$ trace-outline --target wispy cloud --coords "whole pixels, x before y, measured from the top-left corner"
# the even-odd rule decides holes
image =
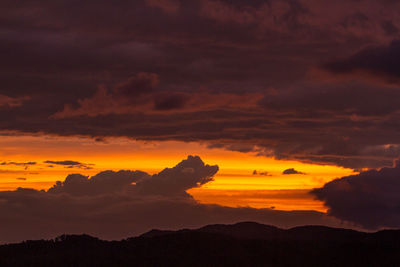
[[[61,165],[66,167],[64,168],[75,168],[88,169],[92,169],[95,164],[82,163],[77,161],[68,160],[60,161],[47,160],[42,163],[57,165]],[[54,166],[50,165],[48,166],[52,167]]]

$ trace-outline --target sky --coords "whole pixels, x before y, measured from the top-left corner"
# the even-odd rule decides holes
[[[47,1],[5,0],[0,3],[0,218],[0,242],[15,242],[28,239],[51,238],[64,233],[85,233],[108,239],[119,239],[140,234],[153,228],[176,229],[250,220],[286,228],[299,225],[318,224],[371,231],[400,227],[400,166],[397,161],[400,153],[400,2],[389,0],[350,0],[328,1],[306,0],[227,0]]]

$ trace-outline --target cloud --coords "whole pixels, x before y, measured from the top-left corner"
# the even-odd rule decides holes
[[[25,170],[28,170],[30,166],[38,164],[35,162],[1,162],[0,165],[11,165],[20,166],[24,167]]]
[[[281,173],[285,175],[298,174],[305,174],[305,173],[298,171],[293,168],[290,168],[285,170]]]
[[[78,99],[78,107],[68,104],[64,105],[63,110],[55,113],[51,117],[55,119],[61,119],[69,117],[90,116],[94,117],[99,115],[114,114],[135,114],[142,112],[149,114],[165,114],[167,111],[179,113],[207,110],[212,110],[218,108],[222,109],[243,108],[254,106],[262,98],[262,94],[258,93],[250,93],[246,94],[209,92],[207,91],[190,93],[183,91],[178,91],[170,90],[166,92],[158,88],[159,82],[158,74],[140,72],[127,80],[116,84],[110,89],[103,86],[99,86],[98,90],[93,96],[83,99]]]
[[[377,45],[368,47],[361,50],[348,58],[331,62],[324,65],[324,68],[336,74],[348,74],[360,72],[365,72],[370,75],[374,76],[386,82],[399,82],[398,78],[400,74],[397,62],[400,60],[400,40],[394,40],[386,45]],[[387,22],[382,25],[385,25],[385,31],[395,31],[397,28],[393,25]]]
[[[109,171],[104,171],[97,174],[89,179],[89,176],[84,176],[80,174],[71,174],[67,176],[64,182],[57,181],[55,185],[48,190],[48,193],[57,194],[66,193],[72,195],[76,195],[80,196],[87,195],[97,195],[107,193],[120,192],[131,189],[135,187],[134,183],[149,176],[148,174],[140,171],[127,171],[121,170],[117,172]]]
[[[400,197],[398,193],[400,189],[400,167],[398,162],[395,167],[389,168],[389,167],[378,170],[371,170],[355,175],[348,176],[336,179],[326,184],[321,188],[314,189],[311,193],[317,197],[317,199],[322,200],[329,209],[328,214],[336,217],[339,219],[355,223],[369,229],[386,228],[400,228]]]
[[[161,95],[157,96],[154,101],[154,109],[157,110],[164,110],[181,109],[185,106],[189,99],[188,95],[184,94],[174,93],[175,94]]]
[[[1,162],[0,165],[12,165],[21,166],[34,165],[38,164],[35,162]]]
[[[158,75],[154,73],[150,73],[140,72],[135,76],[131,77],[126,81],[117,84],[113,89],[113,94],[119,97],[124,98],[128,98],[134,101],[138,97],[150,93],[158,86],[159,82]]]
[[[144,195],[153,194],[171,196],[177,196],[181,195],[188,196],[185,190],[198,187],[213,180],[213,176],[218,172],[218,166],[205,165],[201,159],[197,156],[190,156],[181,162],[173,168],[167,168],[159,173],[152,176],[151,179],[147,179],[139,182],[136,185],[137,191]]]
[[[173,14],[179,11],[180,6],[180,2],[177,0],[146,0],[146,2],[150,7],[154,7],[159,8],[165,12],[169,14]]]
[[[262,156],[273,156],[279,159],[289,159],[318,164],[332,164],[352,168],[374,168],[391,165],[393,158],[400,154],[384,152],[388,146],[397,147],[396,122],[398,118],[400,91],[392,86],[382,86],[378,88],[372,84],[357,82],[337,83],[306,83],[283,90],[268,90],[265,94],[255,93],[242,94],[232,93],[200,92],[196,93],[159,92],[157,88],[147,94],[141,92],[137,99],[144,98],[136,103],[113,101],[114,94],[104,93],[99,102],[96,95],[92,97],[90,106],[82,103],[78,108],[66,108],[63,112],[54,114],[60,128],[64,122],[66,126],[78,121],[86,129],[70,127],[71,134],[82,131],[94,137],[119,136],[128,136],[132,138],[150,140],[171,140],[208,142],[208,147],[218,147],[245,153],[254,152]],[[371,152],[372,147],[380,148],[382,153]],[[119,87],[130,83],[121,81]],[[57,127],[48,131],[60,132]]]
[[[46,163],[60,165],[81,165],[82,163],[75,161],[68,161],[70,160],[62,161],[52,161],[48,160],[43,162]]]
[[[67,167],[65,168],[77,168],[88,169],[92,169],[92,167],[91,166],[95,164],[89,164],[83,163],[76,161],[67,160],[61,161],[57,161],[47,160],[42,163],[50,164],[54,164],[52,165],[48,165],[48,167],[53,167],[53,165],[62,165]]]
[[[198,156],[190,156],[172,168],[167,168],[157,174],[150,175],[140,171],[121,171],[117,172],[109,171],[102,172],[90,178],[79,174],[69,175],[64,182],[57,182],[49,191],[20,188],[14,191],[0,191],[0,219],[2,223],[0,230],[0,242],[12,242],[30,239],[50,238],[65,233],[85,233],[108,239],[119,239],[140,234],[153,228],[172,229],[178,229],[188,227],[198,227],[206,224],[217,223],[231,223],[239,221],[256,221],[286,227],[308,224],[323,224],[333,226],[339,226],[340,222],[321,213],[313,211],[281,211],[268,209],[240,208],[233,208],[207,204],[201,204],[194,200],[185,190],[199,186],[212,180],[212,176],[218,171],[218,167],[204,164]]]
[[[254,170],[252,174],[254,175],[265,176],[272,176],[272,175],[265,171],[260,171]]]
[[[28,97],[24,96],[15,98],[0,94],[0,107],[4,106],[7,107],[11,108],[20,106],[26,101],[30,99],[30,97]]]
[[[115,85],[109,90],[105,86],[100,86],[95,94],[90,97],[78,100],[79,106],[77,109],[70,105],[66,104],[63,111],[54,114],[53,118],[62,118],[66,116],[74,116],[85,115],[94,116],[102,114],[117,113],[129,113],[130,110],[137,110],[150,105],[153,98],[152,93],[159,83],[158,75],[154,73],[139,72],[134,76],[130,77],[126,81],[120,82]]]
[[[359,1],[346,1],[324,2],[312,0],[242,1],[218,0],[146,0],[121,2],[117,5],[103,0],[82,5],[71,5],[66,1],[22,1],[20,5],[13,5],[10,0],[0,2],[0,8],[5,11],[1,18],[4,26],[0,38],[1,50],[15,52],[2,55],[0,66],[0,131],[69,136],[88,136],[98,140],[110,137],[125,137],[142,140],[173,140],[220,144],[225,148],[244,152],[254,152],[250,147],[257,147],[259,155],[323,164],[333,164],[354,168],[391,166],[392,157],[365,154],[366,148],[398,144],[399,94],[395,61],[399,41],[393,40],[400,25],[398,15],[399,3],[394,1],[365,0],[361,6]],[[322,64],[329,77],[311,76],[311,69],[321,69]],[[349,79],[338,78],[345,73],[349,74]],[[369,82],[372,76],[380,82]]]
[[[135,171],[121,170],[117,172],[109,171],[103,171],[90,178],[79,174],[71,174],[67,176],[64,182],[59,181],[47,192],[56,194],[65,193],[73,195],[92,195],[116,192],[122,192],[126,191],[132,194],[147,195],[176,196],[189,197],[186,190],[200,186],[213,180],[212,178],[218,170],[218,166],[213,166],[205,165],[198,156],[189,156],[188,158],[172,168],[167,168],[157,174],[151,176],[144,172],[140,171]]]
[[[388,20],[384,20],[381,25],[382,27],[382,28],[387,35],[395,35],[399,32],[399,28],[392,22],[394,21]]]

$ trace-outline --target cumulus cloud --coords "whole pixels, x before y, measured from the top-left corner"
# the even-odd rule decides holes
[[[176,229],[188,227],[199,227],[206,224],[217,223],[231,223],[239,221],[254,221],[286,227],[308,224],[323,224],[333,226],[341,225],[339,221],[315,211],[280,211],[268,209],[240,208],[233,208],[207,204],[200,204],[184,191],[199,186],[212,180],[212,176],[218,171],[218,167],[204,164],[198,156],[190,156],[172,168],[167,168],[157,174],[152,175],[139,171],[121,171],[117,172],[109,171],[102,172],[90,178],[79,174],[69,175],[64,182],[58,182],[47,191],[21,188],[14,191],[0,191],[0,220],[2,224],[0,231],[0,242],[20,241],[27,239],[52,238],[63,233],[85,233],[108,239],[119,239],[140,234],[153,228]]]
[[[159,173],[152,176],[151,179],[147,179],[139,182],[136,185],[138,192],[148,195],[149,194],[153,194],[171,196],[181,196],[179,195],[189,196],[186,192],[187,189],[198,187],[213,180],[213,176],[218,172],[218,166],[205,165],[201,159],[197,156],[189,156],[187,159],[181,162],[173,168],[167,168]]]
[[[285,175],[298,174],[305,174],[305,173],[298,171],[293,168],[290,168],[285,170],[281,173]]]
[[[149,176],[148,174],[140,171],[133,171],[121,170],[117,172],[111,171],[104,171],[97,174],[89,179],[89,177],[78,174],[71,174],[67,176],[64,182],[57,181],[56,184],[46,192],[56,194],[66,193],[72,195],[77,195],[81,196],[86,195],[94,195],[117,192],[122,192],[131,189],[135,187],[134,183]]]
[[[151,176],[145,172],[139,171],[135,171],[121,170],[117,172],[111,171],[104,171],[99,173],[94,176],[90,177],[79,174],[71,174],[67,176],[64,182],[58,181],[53,187],[48,190],[48,193],[60,194],[61,193],[67,193],[73,195],[95,195],[116,192],[129,192],[130,194],[147,195],[174,196],[189,197],[186,190],[200,186],[211,181],[218,170],[218,166],[213,166],[205,165],[201,159],[197,156],[190,156],[174,167],[165,169],[159,173]]]
[[[358,224],[366,228],[373,229],[388,227],[395,228],[400,228],[400,196],[398,193],[400,189],[400,166],[397,161],[396,167],[388,167],[377,170],[372,170],[334,180],[326,184],[321,188],[314,189],[311,193],[317,197],[317,199],[322,200],[329,209],[328,213],[340,219]]]

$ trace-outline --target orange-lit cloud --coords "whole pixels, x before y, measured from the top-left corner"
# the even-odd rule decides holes
[[[0,165],[0,190],[7,190],[14,189],[18,187],[28,187],[38,189],[48,189],[55,181],[60,180],[72,173],[78,173],[91,176],[101,171],[126,169],[135,170],[139,169],[151,173],[156,173],[166,166],[172,166],[181,159],[187,156],[187,151],[194,151],[209,163],[218,165],[220,170],[213,181],[191,192],[195,198],[205,203],[213,203],[234,206],[268,207],[273,206],[277,208],[288,210],[293,209],[301,210],[316,206],[318,210],[324,210],[320,201],[313,200],[311,195],[303,194],[298,200],[287,198],[277,205],[278,200],[270,201],[262,196],[261,192],[277,192],[281,190],[292,190],[296,194],[297,190],[310,190],[315,187],[319,187],[335,178],[351,174],[352,170],[329,166],[306,164],[293,161],[279,160],[258,156],[252,152],[244,153],[215,148],[210,149],[206,144],[174,142],[139,142],[121,138],[110,138],[106,140],[98,141],[86,138],[73,137],[29,136],[4,136],[0,141],[0,160],[6,162],[24,163],[31,162],[37,162],[28,169],[19,164]],[[282,175],[283,171],[290,168],[300,169],[307,174],[304,175]],[[262,173],[268,172],[268,176],[264,175],[253,175],[255,169]],[[22,176],[27,180],[16,180]],[[246,203],[244,199],[251,199]]]

